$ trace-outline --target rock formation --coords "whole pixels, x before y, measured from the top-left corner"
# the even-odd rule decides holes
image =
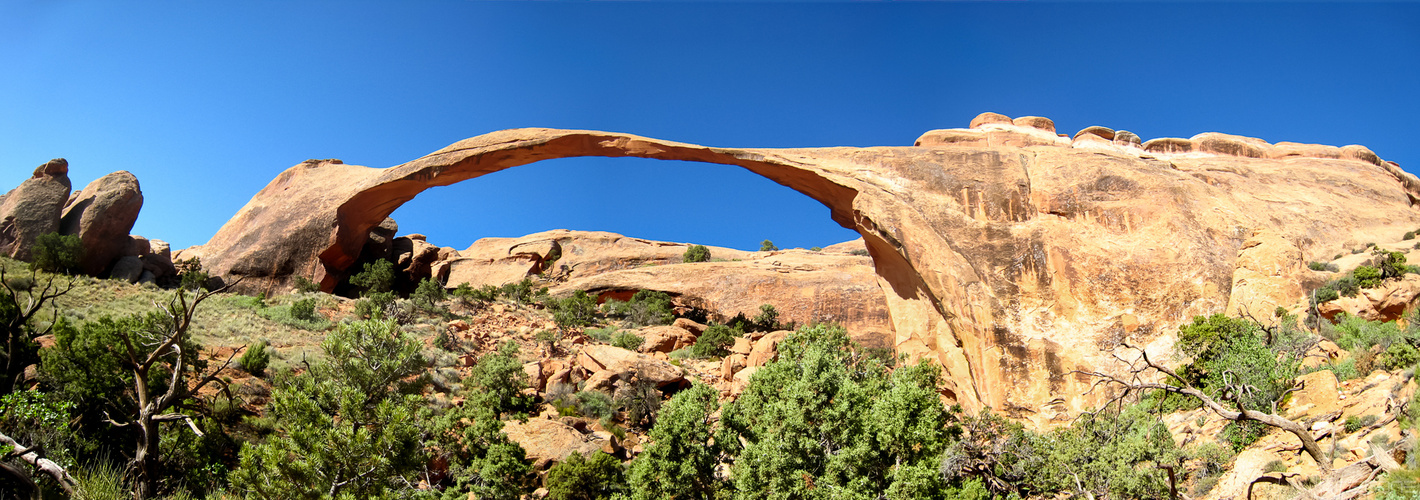
[[[1062,421],[1105,396],[1082,397],[1092,380],[1073,373],[1077,368],[1110,369],[1109,351],[1126,339],[1163,356],[1171,347],[1176,326],[1193,315],[1226,311],[1234,301],[1247,300],[1251,309],[1290,298],[1235,290],[1281,290],[1262,282],[1296,282],[1303,267],[1282,263],[1271,276],[1257,271],[1235,281],[1241,253],[1258,247],[1277,255],[1314,259],[1368,239],[1379,239],[1420,227],[1420,181],[1365,148],[1280,144],[1218,133],[1143,142],[1117,131],[1108,139],[1095,132],[1061,137],[1049,120],[989,114],[973,120],[973,128],[929,131],[911,147],[764,149],[713,148],[616,133],[543,129],[505,130],[467,139],[408,163],[384,169],[346,165],[336,160],[310,160],[281,173],[203,247],[192,251],[218,276],[247,278],[243,285],[251,291],[284,288],[295,275],[313,278],[329,291],[349,274],[374,228],[399,206],[426,189],[549,158],[582,156],[641,157],[738,165],[805,194],[829,207],[833,220],[862,234],[885,295],[898,350],[937,361],[945,370],[948,396],[972,408],[988,405],[1039,424]]]
[[[28,261],[31,257],[31,250],[37,236],[58,231],[61,214],[69,195],[72,186],[67,174],[69,165],[65,159],[58,157],[36,168],[31,177],[0,199],[0,251],[13,258]]]
[[[84,273],[94,276],[102,275],[117,259],[126,255],[131,243],[128,237],[144,201],[137,178],[127,171],[118,171],[95,180],[70,198],[64,207],[59,229],[62,234],[79,236],[85,249],[81,268]]]

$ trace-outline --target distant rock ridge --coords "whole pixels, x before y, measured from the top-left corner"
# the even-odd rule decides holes
[[[298,276],[314,279],[329,291],[349,276],[375,230],[395,209],[424,190],[545,159],[582,156],[638,157],[738,165],[812,197],[829,208],[832,220],[862,235],[886,301],[897,351],[940,363],[947,378],[944,394],[972,409],[986,406],[1041,425],[1064,421],[1106,398],[1074,370],[1112,370],[1117,361],[1111,354],[1125,340],[1164,357],[1170,354],[1177,326],[1194,315],[1237,310],[1262,311],[1295,303],[1304,263],[1371,240],[1388,241],[1420,226],[1420,181],[1363,148],[1274,143],[1223,134],[1143,141],[1135,134],[1097,126],[1064,138],[1047,118],[982,114],[967,128],[924,133],[914,147],[715,148],[608,132],[544,129],[503,130],[467,139],[403,165],[379,169],[326,161],[306,162],[286,170],[251,199],[206,245],[182,253],[200,257],[213,273],[231,279],[242,275],[247,291],[280,291]]]

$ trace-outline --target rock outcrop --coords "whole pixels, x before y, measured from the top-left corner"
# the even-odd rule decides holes
[[[81,266],[83,273],[99,277],[119,258],[124,256],[131,245],[129,233],[137,219],[143,203],[143,198],[137,178],[127,171],[118,171],[97,179],[89,184],[81,191],[71,196],[63,209],[59,230],[63,234],[80,236],[85,251]]]
[[[295,275],[313,278],[329,290],[349,275],[375,225],[423,190],[546,159],[579,156],[640,157],[737,165],[808,195],[828,207],[833,220],[862,234],[890,311],[897,350],[940,362],[948,382],[945,395],[973,408],[988,405],[1034,423],[1062,422],[1106,396],[1096,393],[1082,398],[1092,380],[1073,373],[1078,368],[1111,370],[1110,350],[1126,339],[1161,354],[1171,349],[1175,327],[1193,315],[1220,312],[1231,304],[1240,253],[1248,239],[1263,230],[1297,249],[1279,252],[1312,260],[1368,239],[1385,239],[1420,226],[1420,181],[1363,147],[1277,146],[1259,140],[1219,134],[1143,142],[1088,133],[1074,139],[1057,135],[1045,120],[983,115],[968,129],[928,131],[911,147],[764,149],[713,148],[616,133],[544,129],[504,130],[464,140],[405,164],[384,169],[346,165],[336,160],[310,160],[281,173],[197,253],[216,276],[248,278],[242,284],[250,291],[286,288]],[[1247,278],[1249,290],[1276,289],[1259,281],[1288,279],[1258,274]]]
[[[35,169],[31,177],[0,199],[0,252],[19,260],[29,260],[34,242],[38,236],[59,231],[61,213],[69,196],[72,186],[68,176],[68,163],[64,158],[51,160]]]

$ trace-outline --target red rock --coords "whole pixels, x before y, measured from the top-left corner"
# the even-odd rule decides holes
[[[1123,312],[1136,316],[1140,325],[1129,338],[1166,356],[1179,320],[1226,309],[1242,245],[1252,230],[1266,229],[1295,246],[1307,260],[1337,253],[1354,235],[1393,236],[1420,227],[1420,214],[1410,206],[1412,197],[1420,199],[1420,181],[1383,162],[1379,168],[1354,160],[1273,160],[1264,141],[1218,138],[1205,156],[1151,140],[1143,153],[1072,148],[1052,133],[998,122],[981,128],[990,146],[755,149],[713,148],[608,132],[531,129],[500,131],[464,140],[400,166],[379,170],[320,161],[302,164],[279,175],[202,248],[193,250],[220,277],[247,276],[242,287],[252,292],[284,285],[294,275],[314,276],[330,287],[350,274],[373,226],[421,191],[544,159],[580,156],[628,156],[738,165],[823,202],[833,220],[860,233],[873,257],[871,281],[883,298],[885,337],[901,351],[920,353],[940,364],[956,400],[968,408],[1024,408],[1018,415],[1039,425],[1097,405],[1105,396],[1098,391],[1082,398],[1090,383],[1068,375],[1072,370],[1115,366],[1107,347],[1119,339],[1116,320]],[[727,284],[777,286],[772,276],[831,275],[853,265],[774,256],[737,268],[755,274],[751,280],[716,276]],[[679,271],[637,274],[641,270],[619,269],[619,278],[602,280],[607,294],[628,292],[627,284],[668,283]],[[788,297],[798,314],[812,318],[826,309],[815,304],[824,297],[861,297],[871,290],[835,295],[828,286],[813,285],[815,298]],[[735,301],[731,294],[763,293],[747,286],[700,295],[703,300]],[[851,306],[828,303],[827,311],[851,311]],[[825,256],[819,253],[789,250],[782,255]],[[664,253],[680,253],[685,247],[666,247]],[[562,260],[576,256],[564,246]],[[1157,147],[1172,155],[1161,161]]]
[[[750,354],[753,347],[749,338],[741,337],[735,339],[734,344],[729,348],[729,352],[746,355]]]
[[[737,372],[743,369],[747,366],[747,359],[745,355],[737,353],[728,355],[723,359],[721,369],[721,378],[729,382]]]
[[[1224,155],[1252,158],[1268,158],[1272,156],[1271,145],[1259,139],[1233,135],[1210,132],[1196,135],[1190,139],[1198,151],[1206,152]]]
[[[990,112],[986,112],[978,115],[972,119],[969,125],[969,128],[974,129],[987,124],[1013,124],[1012,120],[1008,117],[1001,114]]]
[[[1112,142],[1115,144],[1125,146],[1141,147],[1141,139],[1135,134],[1131,132],[1122,130],[1116,132]]]
[[[1090,126],[1078,131],[1071,139],[1080,139],[1081,136],[1086,135],[1093,135],[1103,139],[1112,141],[1115,137],[1115,131],[1109,128],[1100,126]]]
[[[1053,121],[1048,118],[1036,116],[1024,116],[1013,119],[1012,124],[1019,126],[1032,128],[1045,131],[1054,135],[1056,130]]]
[[[1378,166],[1383,166],[1381,159],[1373,152],[1364,146],[1356,145],[1348,145],[1340,148],[1342,158],[1352,159],[1372,164]]]
[[[128,234],[136,221],[143,202],[143,197],[136,177],[126,171],[118,171],[97,179],[89,184],[81,191],[71,196],[62,211],[59,233],[69,235],[78,235],[83,243],[85,251],[81,266],[83,273],[95,276],[103,275],[116,259],[125,255],[130,243]]]
[[[67,176],[68,166],[66,159],[59,158],[50,161],[36,168],[31,177],[0,198],[0,251],[13,258],[28,261],[36,238],[41,235],[59,231],[62,210],[69,198],[71,183]]]
[[[959,129],[929,130],[914,141],[914,146],[922,147],[939,146],[968,146],[983,147],[988,145],[987,136],[980,131]]]
[[[1195,151],[1195,145],[1191,140],[1180,138],[1158,138],[1143,143],[1142,147],[1145,151],[1168,154],[1177,153],[1186,153]]]
[[[773,360],[777,355],[777,345],[781,341],[791,332],[787,331],[777,331],[767,335],[756,342],[746,361],[746,365],[750,367],[759,367]]]

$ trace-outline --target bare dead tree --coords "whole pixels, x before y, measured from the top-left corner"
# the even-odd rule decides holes
[[[0,332],[4,345],[0,352],[0,396],[12,392],[22,376],[26,367],[39,361],[36,339],[49,334],[58,315],[54,300],[68,293],[74,286],[72,279],[62,281],[58,275],[50,275],[42,280],[35,271],[31,270],[27,279],[21,277],[19,281],[25,281],[29,286],[18,286],[7,273],[5,268],[0,266],[0,313]],[[32,321],[37,318],[47,305],[53,309],[53,317],[47,325],[38,328]]]
[[[121,345],[118,351],[126,368],[133,373],[138,412],[125,421],[119,421],[106,414],[107,422],[118,427],[134,426],[137,430],[136,451],[130,465],[136,476],[134,498],[141,500],[155,495],[159,471],[159,447],[161,423],[184,421],[195,434],[203,435],[191,417],[179,410],[201,410],[186,403],[209,384],[217,384],[227,393],[227,385],[218,376],[246,346],[238,347],[220,366],[190,383],[186,374],[195,368],[188,366],[183,350],[189,346],[192,320],[199,305],[210,296],[226,291],[241,281],[237,281],[215,290],[199,292],[189,300],[189,291],[179,289],[166,305],[158,304],[163,316],[160,327],[151,331],[134,331],[120,330]],[[153,369],[160,366],[171,368],[166,393],[149,394],[150,381],[156,374]]]
[[[1232,409],[1197,388],[1168,368],[1150,359],[1145,349],[1122,342],[1123,347],[1137,351],[1139,355],[1138,359],[1129,360],[1115,352],[1114,357],[1128,366],[1126,378],[1100,372],[1076,371],[1097,378],[1096,382],[1086,394],[1102,386],[1116,387],[1121,390],[1106,404],[1121,402],[1137,392],[1159,390],[1191,397],[1201,402],[1203,406],[1224,419],[1237,422],[1254,421],[1289,432],[1299,439],[1305,452],[1313,458],[1324,473],[1329,473],[1330,465],[1321,449],[1305,427],[1276,413],[1275,403],[1270,413],[1248,408],[1244,405],[1243,396],[1257,389],[1243,384],[1228,384],[1223,392],[1225,398],[1231,399],[1238,410]],[[1154,382],[1154,374],[1163,374],[1165,382]],[[1288,392],[1302,389],[1299,383],[1290,388]]]
[[[52,461],[43,457],[43,451],[37,447],[25,447],[6,435],[0,432],[0,445],[9,445],[12,449],[8,454],[0,455],[0,460],[6,460],[13,456],[18,458],[53,478],[60,487],[71,497],[75,497],[77,484],[64,468]],[[34,497],[38,499],[38,489],[28,477],[6,467],[5,471],[20,481],[27,483],[34,493]]]

